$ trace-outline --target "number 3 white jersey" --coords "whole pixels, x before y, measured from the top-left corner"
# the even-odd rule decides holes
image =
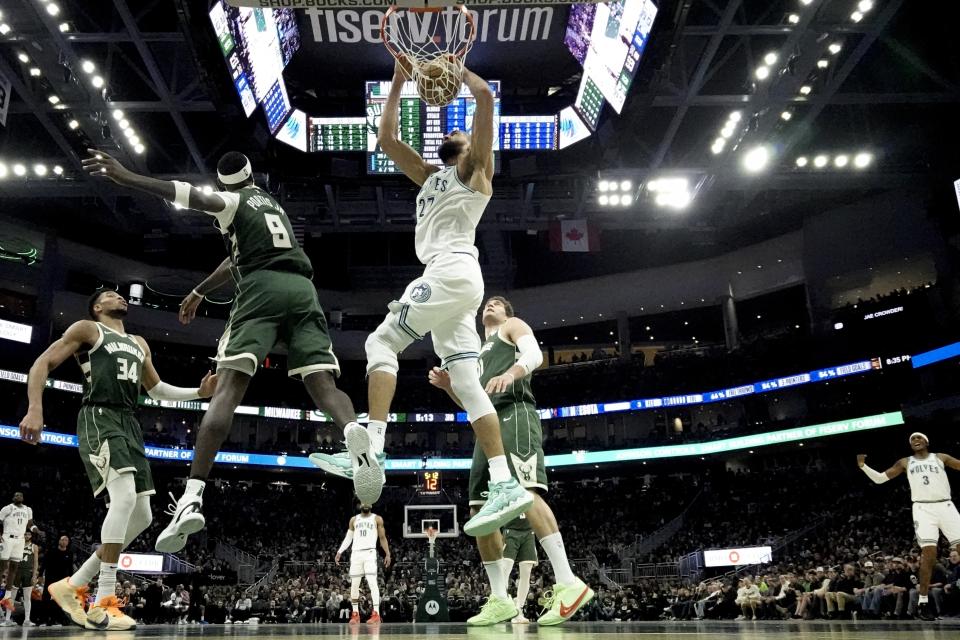
[[[378,538],[378,529],[376,521],[376,515],[372,513],[367,516],[359,515],[355,516],[354,525],[354,535],[352,545],[352,552],[354,554],[375,549]]]
[[[19,538],[24,536],[27,524],[32,518],[32,508],[23,505],[19,506],[11,503],[0,510],[0,520],[3,524],[3,534],[4,538],[17,537]]]
[[[478,252],[475,246],[475,230],[491,197],[466,186],[460,179],[456,165],[445,167],[429,176],[422,187],[416,199],[417,219],[415,234],[415,246],[418,259],[426,266],[434,256],[445,253],[467,253],[477,258]]]
[[[913,502],[925,503],[940,502],[951,500],[951,490],[944,464],[935,453],[931,453],[923,460],[910,456],[907,464],[908,476]]]

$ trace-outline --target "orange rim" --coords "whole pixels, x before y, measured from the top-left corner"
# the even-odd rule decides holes
[[[400,51],[390,43],[387,33],[387,26],[389,18],[398,11],[399,7],[392,3],[388,8],[381,20],[381,39],[391,56],[400,61],[405,52]],[[457,9],[464,15],[470,26],[468,36],[462,46],[451,55],[461,58],[467,53],[476,35],[476,25],[473,16],[464,5],[456,5]],[[431,7],[429,8],[406,8],[406,10],[415,13],[440,13],[447,7]]]

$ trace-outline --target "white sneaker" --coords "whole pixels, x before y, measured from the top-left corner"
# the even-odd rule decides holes
[[[511,624],[529,624],[529,620],[521,613],[511,620]]]
[[[348,452],[350,453],[353,473],[354,492],[361,503],[372,505],[376,503],[380,496],[385,482],[385,476],[378,460],[371,447],[370,437],[367,429],[358,425],[348,430],[345,435]]]
[[[155,544],[155,550],[164,553],[177,553],[185,547],[188,536],[201,530],[205,525],[205,519],[202,513],[202,498],[195,494],[185,494],[177,501],[171,492],[170,497],[173,502],[166,509],[165,513],[172,516],[171,522],[160,534]]]
[[[30,620],[25,620],[22,626],[25,627],[33,627],[37,626],[36,623],[35,623]]]

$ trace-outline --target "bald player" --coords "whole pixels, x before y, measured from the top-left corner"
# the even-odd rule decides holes
[[[929,438],[921,432],[915,432],[908,438],[913,455],[899,460],[885,472],[878,472],[865,464],[866,455],[857,455],[858,466],[875,484],[882,484],[907,472],[913,505],[912,509],[916,539],[922,551],[918,591],[919,591],[919,616],[925,620],[932,620],[937,617],[931,612],[928,597],[929,586],[936,557],[939,534],[943,533],[951,547],[960,546],[960,513],[952,501],[950,484],[946,474],[946,467],[960,471],[960,461],[946,454],[929,452]]]

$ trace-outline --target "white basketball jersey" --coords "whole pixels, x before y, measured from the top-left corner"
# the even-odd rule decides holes
[[[18,506],[11,503],[0,510],[0,520],[3,524],[3,537],[15,536],[20,537],[24,536],[27,524],[32,518],[32,509],[24,505]]]
[[[951,490],[944,464],[934,453],[930,453],[925,459],[921,460],[911,456],[908,460],[908,475],[913,502],[935,502],[951,500]]]
[[[491,197],[466,186],[460,179],[456,166],[448,166],[430,175],[422,186],[416,200],[417,220],[415,231],[415,246],[418,259],[425,265],[433,258],[441,253],[468,253],[477,258],[478,252],[475,246],[475,230]]]
[[[357,515],[354,521],[354,534],[352,546],[353,553],[364,551],[375,550],[378,537],[378,531],[375,514],[372,513],[367,516]]]

